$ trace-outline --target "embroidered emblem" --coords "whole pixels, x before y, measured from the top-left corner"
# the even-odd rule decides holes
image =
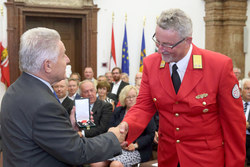
[[[236,99],[238,99],[240,96],[240,92],[239,88],[237,84],[235,84],[232,90],[232,96]]]

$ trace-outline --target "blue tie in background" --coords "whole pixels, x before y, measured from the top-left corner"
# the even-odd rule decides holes
[[[56,93],[55,92],[54,90],[53,92],[58,102],[61,103]]]

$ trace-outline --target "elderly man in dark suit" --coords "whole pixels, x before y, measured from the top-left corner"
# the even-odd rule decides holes
[[[120,143],[122,143],[127,130],[122,127],[110,129],[109,132],[90,139],[81,138],[73,128],[70,119],[74,122],[73,115],[76,113],[73,107],[70,118],[63,106],[57,100],[54,94],[51,85],[61,80],[66,78],[65,70],[67,65],[70,61],[65,52],[65,48],[57,31],[45,28],[35,28],[27,31],[22,35],[20,43],[19,60],[19,65],[22,72],[21,76],[17,79],[15,83],[10,86],[3,98],[1,112],[1,122],[3,145],[3,164],[7,167],[13,167],[20,166],[24,167],[29,166],[44,167],[46,166],[61,167],[76,165],[104,160],[120,153],[121,151]]]
[[[100,134],[104,133],[108,130],[110,121],[112,116],[112,112],[113,108],[111,104],[107,102],[105,102],[99,99],[97,99],[96,92],[96,87],[95,87],[93,82],[89,80],[84,80],[84,81],[80,83],[80,93],[81,97],[90,99],[90,109],[93,113],[93,116],[94,122],[96,126],[89,129],[83,129],[85,134],[84,133],[85,137],[93,137]]]

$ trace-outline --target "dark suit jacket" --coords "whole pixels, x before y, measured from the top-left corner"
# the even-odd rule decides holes
[[[70,115],[72,109],[74,105],[74,101],[73,101],[67,96],[63,101],[62,103],[63,107],[67,110],[68,114]]]
[[[151,119],[151,120],[144,131],[143,132],[133,143],[138,143],[138,150],[140,154],[141,158],[141,162],[144,162],[149,161],[152,153],[152,145],[155,133],[155,124],[153,119]],[[122,121],[125,115],[126,107],[124,107],[120,106],[115,109],[114,112],[113,116],[111,120],[111,127],[115,127],[119,125]],[[141,118],[139,119],[144,119],[142,118]]]
[[[121,81],[121,83],[117,91],[117,95],[116,93],[117,97],[117,100],[118,98],[119,100],[119,95],[121,91],[125,86],[129,85],[130,84],[123,81]],[[112,90],[114,83],[111,83],[111,89],[110,90]],[[116,101],[118,102],[120,100]],[[113,91],[111,91],[111,92],[112,92]]]
[[[91,127],[88,131],[88,129],[84,129],[86,138],[87,137],[93,137],[103,133],[107,132],[112,115],[112,112],[113,108],[111,104],[107,102],[105,102],[101,100],[97,99],[96,102],[95,102],[92,110],[93,114],[94,122],[96,126],[95,127]]]
[[[80,138],[77,132],[73,130],[67,112],[62,105],[58,102],[50,89],[43,83],[39,80],[24,72],[17,80],[16,82],[9,87],[3,98],[1,112],[1,122],[3,145],[3,161],[5,167],[13,167],[17,166],[24,167],[43,167],[47,166],[62,167],[105,160],[118,154],[121,150],[119,142],[113,133],[107,133],[91,139],[84,138]]]

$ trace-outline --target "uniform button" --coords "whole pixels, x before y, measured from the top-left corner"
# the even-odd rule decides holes
[[[203,110],[203,113],[206,113],[210,110],[206,108],[206,109]]]
[[[204,102],[201,103],[205,106],[206,104],[205,100]]]
[[[176,143],[180,143],[180,140],[176,140]]]
[[[157,101],[157,99],[155,98],[153,98],[153,101]]]
[[[179,104],[178,100],[177,102],[176,100],[175,104]]]
[[[175,116],[178,117],[180,115],[177,113],[175,113]]]
[[[181,130],[177,127],[176,130],[177,131]]]

